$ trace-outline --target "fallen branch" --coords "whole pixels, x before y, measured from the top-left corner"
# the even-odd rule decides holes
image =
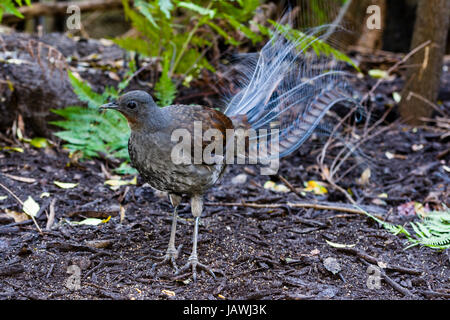
[[[405,296],[415,297],[415,295],[409,290],[405,288],[397,283],[386,274],[384,270],[385,269],[390,269],[398,271],[402,270],[402,272],[418,275],[416,274],[421,274],[421,272],[417,270],[399,267],[393,266],[388,265],[384,268],[380,267],[376,258],[371,256],[360,250],[355,248],[337,248],[338,250],[347,252],[357,256],[364,264],[369,265],[373,265],[378,266],[379,271],[381,276],[385,281],[388,284],[394,289],[399,292]]]
[[[51,202],[49,212],[50,210],[46,226],[46,230],[49,231],[54,222],[55,214],[55,208],[56,198],[54,198]]]
[[[21,14],[26,18],[47,15],[63,15],[67,14],[67,9],[71,6],[75,6],[79,8],[81,12],[85,12],[101,10],[110,10],[120,8],[122,7],[122,0],[94,0],[92,1],[84,1],[62,2],[48,2],[34,3],[30,6],[23,6],[18,9]],[[6,13],[3,17],[3,22],[8,22],[21,20],[14,15]]]
[[[271,209],[278,208],[288,207],[289,208],[311,208],[319,210],[330,210],[351,213],[361,214],[366,215],[365,211],[354,207],[350,205],[342,204],[337,204],[325,202],[320,203],[296,202],[279,203],[275,204],[266,204],[239,202],[232,203],[218,202],[208,202],[204,205],[211,206],[223,206],[259,208]],[[360,206],[366,208],[366,211],[371,211],[379,214],[383,214],[386,212],[379,207],[369,206]],[[383,220],[383,217],[376,217]]]
[[[378,265],[379,261],[378,259],[366,253],[359,249],[355,248],[337,248],[338,250],[346,252],[356,256],[363,259],[368,262],[375,265]],[[421,275],[422,271],[420,270],[403,267],[399,266],[395,266],[390,264],[387,264],[385,268],[386,269],[397,271],[403,273],[414,275]]]

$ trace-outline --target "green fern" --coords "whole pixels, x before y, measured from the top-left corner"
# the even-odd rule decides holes
[[[217,42],[217,38],[223,37],[226,43],[236,46],[241,43],[234,38],[238,31],[253,42],[262,40],[261,35],[252,31],[248,25],[262,1],[258,0],[195,0],[191,1],[169,0],[134,0],[134,7],[130,6],[129,1],[122,0],[124,10],[126,18],[130,20],[133,27],[139,32],[138,36],[131,38],[118,38],[113,40],[116,44],[129,51],[133,51],[148,57],[158,57],[157,61],[161,61],[163,71],[155,84],[156,95],[160,106],[170,104],[177,92],[176,85],[189,82],[183,80],[196,78],[204,68],[214,72],[214,68],[205,57],[207,53]],[[172,79],[177,78],[176,84]],[[171,57],[168,61],[166,57]],[[169,62],[169,68],[166,67]]]
[[[176,95],[176,88],[169,76],[169,71],[170,59],[167,53],[164,57],[163,68],[161,76],[159,80],[155,86],[155,95],[158,101],[158,105],[161,107],[171,105]]]
[[[417,245],[421,245],[433,248],[440,249],[446,249],[450,248],[450,209],[446,207],[444,211],[433,211],[428,213],[426,217],[422,219],[422,222],[412,222],[410,223],[414,231],[415,231],[416,237],[409,240],[413,243],[409,247]]]
[[[3,0],[1,1],[0,2],[0,23],[2,20],[3,14],[6,12],[14,15],[19,18],[24,18],[23,14],[19,11],[17,7],[19,7],[23,5],[23,4],[22,0],[15,0],[14,2],[11,0]],[[24,0],[25,5],[30,6],[31,4],[31,0]]]
[[[312,49],[316,54],[318,56],[322,54],[327,56],[331,55],[335,57],[336,59],[347,63],[354,67],[359,73],[360,71],[359,67],[344,53],[334,48],[325,42],[314,36],[306,34],[304,32],[294,29],[288,25],[282,25],[272,20],[268,21],[291,40],[298,41],[300,49],[306,51]],[[266,30],[270,33],[272,31]],[[264,28],[262,25],[260,28]]]
[[[66,142],[64,146],[72,152],[81,151],[84,157],[96,157],[102,154],[109,157],[123,159],[126,161],[115,171],[122,174],[136,173],[128,164],[129,160],[128,149],[127,145],[130,132],[126,118],[118,112],[108,112],[100,113],[98,107],[111,99],[116,99],[120,93],[113,87],[107,87],[102,95],[93,91],[90,85],[69,72],[69,78],[74,90],[77,94],[80,100],[87,103],[88,107],[74,106],[68,107],[51,111],[59,115],[64,119],[59,121],[53,121],[50,123],[57,126],[65,130],[54,133],[58,137]],[[124,80],[118,87],[123,87],[127,80]]]
[[[388,223],[379,219],[358,207],[362,211],[368,216],[382,225],[386,229],[395,235],[404,234],[411,244],[404,249],[406,249],[418,245],[429,247],[435,249],[450,249],[450,209],[444,205],[445,209],[444,211],[433,211],[427,214],[428,215],[419,222],[409,222],[415,234],[413,237],[403,226]]]

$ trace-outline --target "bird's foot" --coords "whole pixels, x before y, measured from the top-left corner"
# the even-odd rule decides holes
[[[191,267],[192,269],[192,273],[193,281],[195,282],[197,278],[197,267],[206,271],[215,279],[216,277],[214,273],[211,268],[206,265],[199,262],[197,256],[192,254],[189,258],[187,263],[180,269],[176,272],[176,276],[182,274],[186,271]]]
[[[153,272],[154,272],[156,268],[162,265],[167,264],[171,265],[175,270],[177,273],[178,269],[175,259],[176,260],[181,249],[181,244],[178,248],[178,249],[168,247],[166,254],[162,257],[160,262],[157,262],[152,265],[151,270]]]

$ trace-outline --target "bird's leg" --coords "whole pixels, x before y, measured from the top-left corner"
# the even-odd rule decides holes
[[[178,269],[175,260],[178,256],[179,248],[178,251],[175,247],[175,239],[177,223],[177,209],[179,204],[181,200],[181,196],[170,194],[169,197],[172,204],[174,208],[172,220],[171,232],[170,237],[168,248],[164,256],[161,261],[153,264],[151,269],[154,270],[157,266],[162,265],[167,263],[172,265],[176,271]]]
[[[175,273],[178,274],[182,273],[192,267],[193,280],[196,281],[197,271],[197,267],[203,269],[209,273],[215,278],[215,275],[211,268],[203,264],[198,261],[197,249],[198,229],[200,216],[202,212],[203,204],[203,199],[199,196],[195,196],[191,198],[191,207],[192,213],[195,218],[193,238],[193,244],[192,251],[187,263],[180,269]]]

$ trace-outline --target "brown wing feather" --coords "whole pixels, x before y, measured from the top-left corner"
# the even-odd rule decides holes
[[[173,123],[177,123],[177,127],[172,129],[172,130],[184,128],[190,132],[192,139],[192,158],[194,150],[196,144],[201,143],[202,151],[212,142],[202,140],[197,142],[194,138],[194,123],[197,121],[201,122],[202,126],[202,131],[203,135],[208,129],[216,129],[222,133],[223,143],[224,149],[226,145],[226,129],[234,129],[233,122],[228,117],[219,111],[208,107],[197,105],[171,105],[173,106],[166,107],[174,120]]]

